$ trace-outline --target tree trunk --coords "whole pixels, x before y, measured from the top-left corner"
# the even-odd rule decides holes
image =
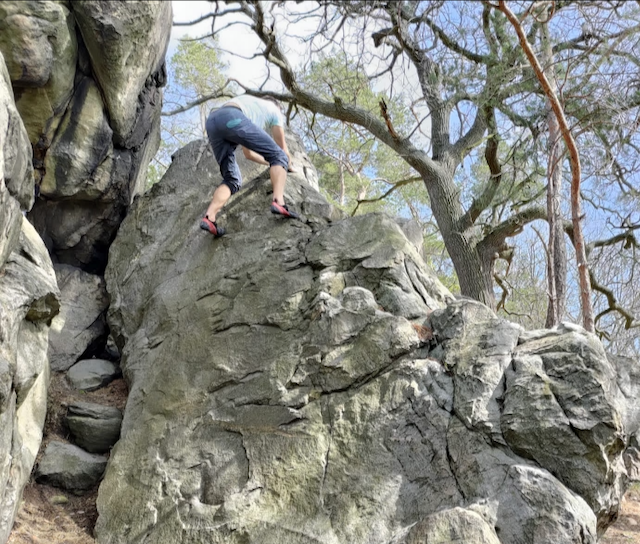
[[[547,263],[547,279],[549,300],[545,326],[549,328],[559,325],[564,315],[566,304],[566,281],[567,271],[566,248],[561,210],[562,188],[562,167],[563,151],[561,143],[561,135],[559,123],[549,100],[547,116],[549,131],[549,145],[547,203],[547,210],[549,230],[548,258]],[[547,76],[552,92],[557,93],[556,79],[553,67],[553,56],[548,33],[548,25],[546,21],[542,26],[543,49],[542,50],[544,71]]]
[[[345,187],[344,170],[344,166],[342,161],[338,161],[339,171],[340,192],[339,199],[340,206],[344,206],[345,202]]]
[[[564,315],[566,304],[566,284],[567,268],[566,245],[564,235],[564,228],[561,213],[562,152],[560,140],[561,136],[558,123],[554,113],[550,110],[548,116],[550,146],[548,180],[547,206],[549,230],[549,252],[547,264],[548,276],[547,280],[549,292],[549,301],[545,326],[550,328],[559,324]]]
[[[480,254],[478,246],[478,240],[472,232],[466,231],[461,227],[462,210],[458,198],[458,190],[453,180],[455,167],[441,170],[437,180],[423,174],[423,179],[431,201],[431,207],[446,248],[453,263],[458,279],[462,295],[478,300],[495,310],[495,299],[493,290],[492,261],[487,264]]]
[[[503,0],[499,0],[499,8],[507,17],[516,30],[521,45],[543,89],[549,100],[559,124],[560,130],[569,152],[572,178],[571,183],[571,203],[573,235],[577,263],[583,326],[588,332],[595,332],[593,306],[591,300],[591,287],[581,223],[582,218],[580,189],[581,179],[581,165],[578,150],[562,107],[556,93],[552,89],[542,68],[527,39],[526,35],[520,22]]]

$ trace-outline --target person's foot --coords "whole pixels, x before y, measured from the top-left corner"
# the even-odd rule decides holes
[[[287,206],[279,204],[274,200],[271,205],[271,212],[274,214],[278,214],[288,218],[299,219],[299,216],[295,211],[289,210]]]
[[[226,229],[223,227],[219,227],[216,223],[209,220],[208,217],[204,217],[200,223],[200,228],[207,231],[217,238],[222,236],[226,233]]]

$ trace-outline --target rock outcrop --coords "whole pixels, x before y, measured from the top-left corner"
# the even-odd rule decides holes
[[[49,373],[47,351],[49,325],[59,310],[59,294],[51,260],[41,238],[22,215],[33,203],[33,170],[31,164],[31,150],[24,126],[17,112],[6,66],[0,53],[0,542],[5,542],[9,535],[24,486],[29,478],[40,445],[46,409],[46,397]]]
[[[16,107],[8,71],[0,51],[0,212],[0,268],[4,265],[9,255],[17,245],[22,223],[22,212],[30,209],[33,204],[33,180],[32,155],[31,149],[25,128]]]
[[[108,333],[106,321],[106,312],[109,302],[103,277],[88,273],[69,265],[59,264],[54,266],[62,300],[60,312],[53,321],[50,336],[49,356],[51,369],[55,371],[64,371],[69,369],[87,352],[93,352],[105,344]]]
[[[93,273],[103,273],[109,245],[134,196],[143,190],[147,166],[159,146],[161,89],[166,79],[164,60],[172,22],[171,3],[162,1],[118,2],[99,0],[88,2],[64,2],[43,0],[39,2],[0,2],[0,52],[5,54],[18,109],[26,126],[29,139],[33,147],[37,189],[40,195],[29,215],[56,261],[72,265]],[[28,196],[33,200],[33,186]]]
[[[74,1],[0,1],[0,435],[0,543],[7,540],[24,486],[32,470],[41,440],[46,410],[46,396],[49,377],[48,341],[52,320],[56,332],[52,351],[55,370],[64,370],[80,358],[102,353],[108,332],[103,314],[108,303],[103,290],[87,296],[86,287],[103,285],[103,279],[93,274],[103,273],[111,241],[134,196],[143,189],[145,170],[159,142],[161,88],[165,81],[164,57],[171,29],[171,2],[78,2]],[[60,308],[60,297],[52,257],[64,290],[64,315],[55,320]]]
[[[207,148],[196,142],[179,151],[162,182],[136,201],[112,246],[106,276],[111,302],[108,319],[123,356],[121,366],[131,389],[119,441],[113,450],[99,494],[96,533],[99,544],[178,543],[403,543],[464,541],[493,543],[593,543],[616,515],[627,478],[623,457],[629,445],[628,426],[637,429],[638,415],[621,392],[615,371],[596,338],[573,325],[534,333],[501,319],[478,302],[455,300],[428,269],[397,223],[381,214],[345,218],[333,208],[300,176],[289,176],[287,201],[304,215],[300,222],[269,214],[270,186],[266,172],[243,164],[246,183],[217,219],[229,232],[218,240],[197,228],[219,170]]]

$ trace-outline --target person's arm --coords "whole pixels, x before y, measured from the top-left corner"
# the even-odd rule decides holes
[[[292,158],[289,152],[288,147],[286,142],[285,133],[283,126],[274,125],[272,128],[272,135],[274,140],[279,147],[284,151],[287,156],[289,160],[289,165],[288,172],[297,172],[293,167]]]
[[[242,150],[244,155],[247,159],[260,164],[269,166],[269,162],[261,155],[243,146],[242,145]]]

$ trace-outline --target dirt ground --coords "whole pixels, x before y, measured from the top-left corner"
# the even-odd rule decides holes
[[[24,490],[23,499],[11,534],[7,544],[97,544],[92,535],[97,516],[96,504],[97,488],[82,496],[75,496],[59,489],[31,481]],[[107,387],[94,392],[82,393],[72,390],[68,385],[62,374],[53,376],[49,396],[49,408],[41,453],[50,441],[69,441],[68,431],[64,423],[64,418],[68,405],[75,401],[95,402],[124,409],[126,403],[127,389],[125,382],[121,379],[113,382]],[[623,501],[621,515],[615,524],[610,527],[599,544],[640,544],[640,484],[635,484],[627,493]]]
[[[616,522],[607,531],[604,536],[599,542],[602,544],[640,544],[640,484],[634,484],[627,493],[623,499],[621,515]]]
[[[46,485],[37,484],[32,480],[25,488],[20,508],[11,534],[7,544],[95,544],[92,534],[97,517],[96,503],[97,487],[84,496],[76,496],[65,491]],[[93,392],[80,392],[70,387],[62,373],[53,373],[49,390],[48,410],[41,450],[36,463],[38,462],[47,444],[52,441],[71,442],[65,418],[68,405],[76,401],[92,402],[124,409],[128,392],[124,379],[116,380],[105,387]]]

